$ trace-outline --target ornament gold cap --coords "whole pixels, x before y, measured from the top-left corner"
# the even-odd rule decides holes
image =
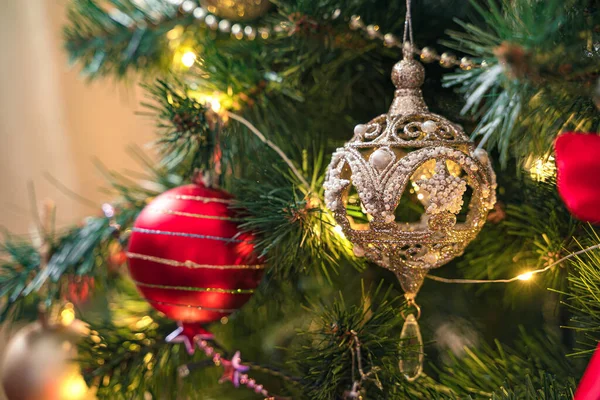
[[[406,264],[399,263],[395,272],[398,279],[404,292],[404,295],[407,300],[414,300],[424,282],[425,277],[428,271],[427,269],[407,266]]]
[[[391,76],[393,82],[396,87],[394,99],[388,113],[388,116],[407,115],[424,112],[428,112],[428,108],[423,98],[421,87],[424,81],[425,73],[424,66],[419,62],[409,57],[405,57],[394,65]]]

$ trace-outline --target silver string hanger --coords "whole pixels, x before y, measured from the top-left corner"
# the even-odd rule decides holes
[[[412,50],[414,46],[414,42],[412,25],[411,4],[411,0],[406,0],[406,11],[404,31],[403,40],[403,55],[404,59],[412,58]]]

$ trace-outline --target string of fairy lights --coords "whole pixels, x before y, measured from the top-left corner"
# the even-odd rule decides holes
[[[530,281],[535,275],[544,273],[551,270],[555,267],[572,258],[589,252],[593,250],[600,249],[600,244],[596,244],[578,251],[571,253],[548,265],[542,268],[524,272],[516,276],[505,279],[457,279],[445,278],[433,275],[427,275],[427,278],[440,282],[458,284],[479,284],[502,283],[509,283],[521,281]]]

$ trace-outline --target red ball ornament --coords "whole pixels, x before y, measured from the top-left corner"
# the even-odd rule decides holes
[[[600,399],[600,345],[599,343],[588,365],[575,393],[574,400],[595,400]]]
[[[243,306],[250,298],[262,278],[264,266],[254,252],[251,233],[241,233],[237,226],[234,212],[229,208],[233,197],[224,191],[199,184],[191,184],[172,189],[160,195],[144,208],[134,223],[127,253],[130,274],[142,294],[154,308],[180,323],[180,328],[167,338],[168,341],[185,343],[189,351],[193,352],[194,339],[211,337],[201,326],[225,317]]]
[[[570,212],[577,218],[585,222],[600,223],[600,136],[593,134],[576,133],[572,132],[560,135],[555,142],[555,154],[557,170],[557,184],[559,193]]]

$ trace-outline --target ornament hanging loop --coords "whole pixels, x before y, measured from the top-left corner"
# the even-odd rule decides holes
[[[406,11],[404,31],[403,38],[403,59],[412,59],[414,44],[413,32],[412,25],[411,4],[411,0],[406,0]]]
[[[415,302],[414,298],[407,298],[407,304],[408,308],[412,308],[411,307],[415,309],[416,313],[415,320],[419,320],[421,316],[421,307]],[[407,318],[403,310],[402,312],[401,310],[401,316],[406,320]]]

